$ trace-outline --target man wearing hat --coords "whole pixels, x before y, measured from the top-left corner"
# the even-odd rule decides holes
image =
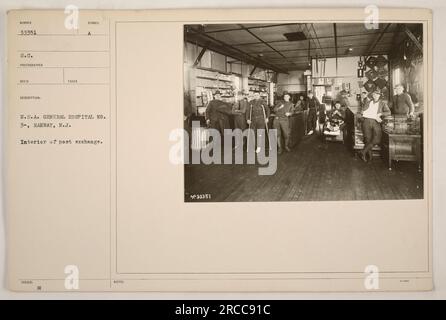
[[[262,138],[261,134],[257,135],[257,130],[261,129],[265,130],[269,120],[270,111],[266,102],[260,96],[260,92],[254,92],[254,98],[248,103],[248,107],[246,111],[247,124],[251,126],[249,127],[254,130],[255,137]],[[255,148],[256,153],[260,153],[260,145],[256,143],[256,150]],[[254,139],[258,142],[258,139]]]
[[[363,107],[360,113],[363,119],[362,126],[364,141],[365,146],[363,150],[359,152],[359,155],[362,160],[366,162],[372,160],[372,149],[376,144],[380,144],[382,131],[381,127],[382,117],[387,116],[391,114],[390,110],[385,101],[381,99],[381,91],[377,88],[372,94],[372,100],[368,101]]]
[[[393,113],[397,115],[408,115],[412,117],[414,114],[414,105],[412,101],[411,96],[406,92],[404,92],[404,88],[402,84],[397,84],[395,87],[395,93],[396,93],[393,98]]]
[[[370,99],[368,95],[368,92],[366,91],[362,91],[361,94],[360,106],[363,107],[367,104]]]
[[[290,141],[290,131],[289,118],[294,111],[294,104],[290,100],[290,95],[288,92],[284,92],[283,97],[283,101],[279,101],[274,108],[275,117],[273,124],[273,128],[277,130],[278,153],[281,154],[284,148],[287,152],[291,152],[289,143]],[[282,135],[284,140],[282,145]]]
[[[232,113],[232,107],[227,103],[221,100],[221,93],[217,90],[214,94],[214,99],[209,102],[207,106],[205,114],[206,122],[211,128],[218,130],[223,138],[224,130],[225,129],[230,127],[229,121],[229,117],[228,115]]]

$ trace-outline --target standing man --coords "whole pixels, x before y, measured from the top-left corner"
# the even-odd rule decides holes
[[[306,107],[305,104],[304,96],[303,95],[299,95],[299,98],[295,106],[295,111],[301,111],[305,110]]]
[[[234,125],[236,129],[239,129],[243,131],[247,128],[247,121],[246,114],[247,116],[248,105],[247,94],[239,91],[237,97],[239,100],[235,102],[232,108],[232,113],[234,116]],[[235,144],[236,142],[235,148],[241,147],[239,146],[236,138]],[[243,147],[243,143],[242,141],[242,145]],[[242,139],[245,140],[245,138]]]
[[[262,139],[262,135],[259,131],[259,135],[257,135],[257,130],[260,129],[266,130],[269,120],[268,120],[270,113],[269,109],[266,103],[260,96],[260,92],[255,92],[253,100],[248,103],[248,107],[246,113],[247,123],[250,124],[250,128],[254,130],[255,137],[254,140],[254,144],[256,147],[255,152],[259,153],[262,147],[258,143],[258,139]]]
[[[309,110],[308,109],[306,99],[303,95],[300,95],[299,100],[296,105],[296,110],[300,110],[297,108],[301,107],[303,111],[303,129],[304,135],[306,135],[308,131],[307,129],[308,117]]]
[[[273,128],[277,130],[278,153],[281,154],[284,148],[287,152],[291,151],[289,143],[290,141],[290,131],[289,118],[294,111],[294,106],[290,99],[290,95],[287,91],[283,95],[283,101],[279,101],[274,108],[275,118],[273,124]],[[282,135],[284,142],[282,145]]]
[[[223,140],[224,129],[230,128],[228,113],[229,115],[232,111],[232,107],[227,103],[221,100],[221,95],[220,91],[216,91],[214,95],[214,99],[209,102],[207,106],[205,114],[206,122],[210,127],[219,131]]]
[[[312,91],[309,91],[308,94],[307,106],[308,110],[307,129],[309,130],[307,134],[310,135],[314,133],[316,128],[317,116],[318,111],[320,107],[320,103],[316,97],[314,96]]]
[[[404,88],[402,84],[397,84],[395,87],[395,93],[396,93],[393,98],[393,114],[400,115],[408,115],[413,118],[414,112],[414,105],[410,96],[407,92],[404,92]]]
[[[238,98],[239,100],[235,102],[232,108],[232,113],[234,116],[234,124],[235,128],[241,129],[242,131],[246,129],[247,125],[245,124],[247,123],[246,112],[248,108],[248,104],[247,95],[246,93],[238,92]]]
[[[339,95],[339,99],[337,99],[341,102],[341,106],[345,108],[351,107],[350,106],[350,100],[349,102],[350,93],[346,90],[344,89],[340,91]]]
[[[387,116],[391,114],[390,110],[385,101],[381,99],[381,91],[377,88],[372,94],[372,100],[368,101],[366,105],[362,108],[361,112],[363,120],[362,126],[364,141],[365,146],[363,150],[359,152],[359,155],[362,160],[366,162],[372,160],[372,149],[376,144],[380,144],[382,131],[381,127],[382,117]]]

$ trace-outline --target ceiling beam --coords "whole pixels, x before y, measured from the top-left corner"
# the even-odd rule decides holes
[[[253,32],[246,28],[241,24],[239,24],[240,27],[258,40],[263,44],[267,46],[275,52],[282,56],[286,61],[287,59],[287,57],[283,55],[280,51],[277,50],[269,44],[255,34]]]
[[[193,65],[193,67],[199,66],[198,65],[200,62],[204,54],[207,50],[207,46],[203,47],[196,59]]]
[[[311,23],[311,27],[314,33],[315,37],[315,38],[317,41],[322,53],[322,57],[323,56],[325,55],[319,40],[320,39],[317,35],[316,31],[314,27],[314,23]]]
[[[288,74],[288,72],[269,63],[260,58],[252,56],[252,55],[229,44],[225,42],[208,35],[199,30],[193,28],[189,28],[188,31],[202,36],[219,44],[227,50],[233,51],[237,52],[245,58],[241,59],[241,57],[234,56],[229,53],[223,53],[236,59],[240,59],[246,62],[253,64],[257,64],[262,67],[266,69],[270,69],[277,72],[282,73]],[[212,50],[210,43],[207,47]],[[189,41],[193,43],[195,41]]]
[[[405,25],[404,30],[407,35],[412,41],[418,49],[422,52],[423,52],[423,48],[422,46],[414,34],[413,34]]]
[[[307,25],[308,24],[304,24],[304,25],[306,29],[307,33],[305,36],[306,36],[308,40],[313,41],[315,49],[317,49],[317,45],[315,41],[315,38],[310,36],[312,35],[311,34],[309,29]],[[301,28],[301,33],[302,31],[305,35],[303,28]],[[318,56],[317,52],[316,54],[316,58]]]
[[[289,58],[297,64],[303,63],[308,61],[308,58],[304,56],[300,56],[300,57]],[[269,60],[276,65],[287,64],[289,63],[281,59],[276,58],[274,59]],[[352,54],[346,54],[338,53],[338,58],[347,57],[352,57]],[[388,50],[383,50],[381,51],[374,51],[374,54],[388,54]],[[335,56],[333,55],[329,55],[325,57],[318,57],[318,60],[325,59],[335,58]]]
[[[368,44],[364,44],[366,45],[338,45],[338,56],[341,56],[341,52],[340,54],[339,49],[353,47],[354,49],[359,48],[367,47],[371,46]],[[299,49],[293,49],[281,50],[282,54],[284,52],[308,52],[308,48],[301,48]],[[287,58],[289,59],[299,57],[307,57],[308,55],[307,53],[306,55],[292,56],[288,56]],[[263,54],[274,53],[274,51],[262,51]],[[324,47],[322,48],[326,50],[329,49],[335,49],[334,45],[333,47]],[[334,55],[329,55],[327,54],[324,56],[320,58],[329,57],[334,57]],[[252,54],[257,54],[261,52],[259,52],[249,52]],[[279,59],[277,58],[271,58],[268,60]],[[311,48],[311,50],[315,50],[317,48]]]
[[[253,75],[257,68],[257,65],[254,65],[254,67],[251,71],[249,75],[251,77]]]
[[[389,27],[390,27],[391,23],[388,23],[385,27],[379,34],[375,40],[374,40],[367,51],[366,56],[370,56],[373,52],[373,51]]]
[[[311,66],[312,66],[311,51],[311,40],[308,39],[308,51],[307,55],[308,65]]]
[[[373,36],[381,34],[381,32],[369,32],[371,33],[351,34],[345,35],[339,34],[337,35],[338,39],[344,38],[355,37]],[[276,44],[283,43],[289,43],[291,42],[285,39],[279,39],[281,40],[275,40],[268,41],[266,42]],[[252,45],[261,44],[261,42],[246,42],[244,43],[238,43],[235,45],[239,46]],[[321,36],[314,39],[318,40],[322,40],[333,39],[333,36]],[[404,32],[400,30],[398,31],[394,30],[396,31],[386,31],[385,34],[391,34],[402,33]],[[294,42],[301,42],[309,40],[307,39],[303,39],[305,40],[301,40],[291,41]]]
[[[254,26],[250,27],[248,26],[244,26],[244,28],[249,29],[269,28],[276,27],[284,26],[297,25],[302,24],[300,23],[283,23],[281,24],[267,24],[259,26]],[[243,30],[239,24],[239,28],[235,28],[225,29],[216,30],[212,31],[213,30],[207,31],[203,31],[206,33],[218,33],[223,32],[238,31]]]
[[[336,74],[337,76],[338,68],[338,53],[337,46],[338,48],[337,43],[337,30],[336,23],[333,23],[334,40],[335,44],[335,51],[336,67]]]

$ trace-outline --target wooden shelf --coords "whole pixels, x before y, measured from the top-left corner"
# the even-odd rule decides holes
[[[207,89],[218,89],[227,90],[231,90],[231,88],[229,87],[218,87],[202,86],[198,86],[196,87],[201,87]]]
[[[248,80],[256,81],[267,82],[266,80],[254,78],[252,77],[248,77]]]
[[[221,81],[231,83],[233,82],[230,80],[222,79],[218,79],[210,77],[202,76],[196,76],[197,78],[202,79],[217,81]]]
[[[198,69],[206,71],[220,73],[226,75],[231,75],[231,73],[225,72],[223,71],[210,68],[202,67],[195,67]]]

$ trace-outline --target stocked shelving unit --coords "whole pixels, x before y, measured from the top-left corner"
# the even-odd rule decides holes
[[[249,91],[251,95],[255,92],[260,92],[260,96],[264,99],[268,101],[269,89],[268,82],[265,80],[249,77],[248,80]]]
[[[219,90],[223,99],[228,102],[233,102],[235,98],[234,94],[235,86],[235,76],[230,74],[226,74],[222,72],[210,69],[198,68],[196,70],[196,105],[200,113],[204,112],[207,102],[213,99],[213,93],[217,90]]]

